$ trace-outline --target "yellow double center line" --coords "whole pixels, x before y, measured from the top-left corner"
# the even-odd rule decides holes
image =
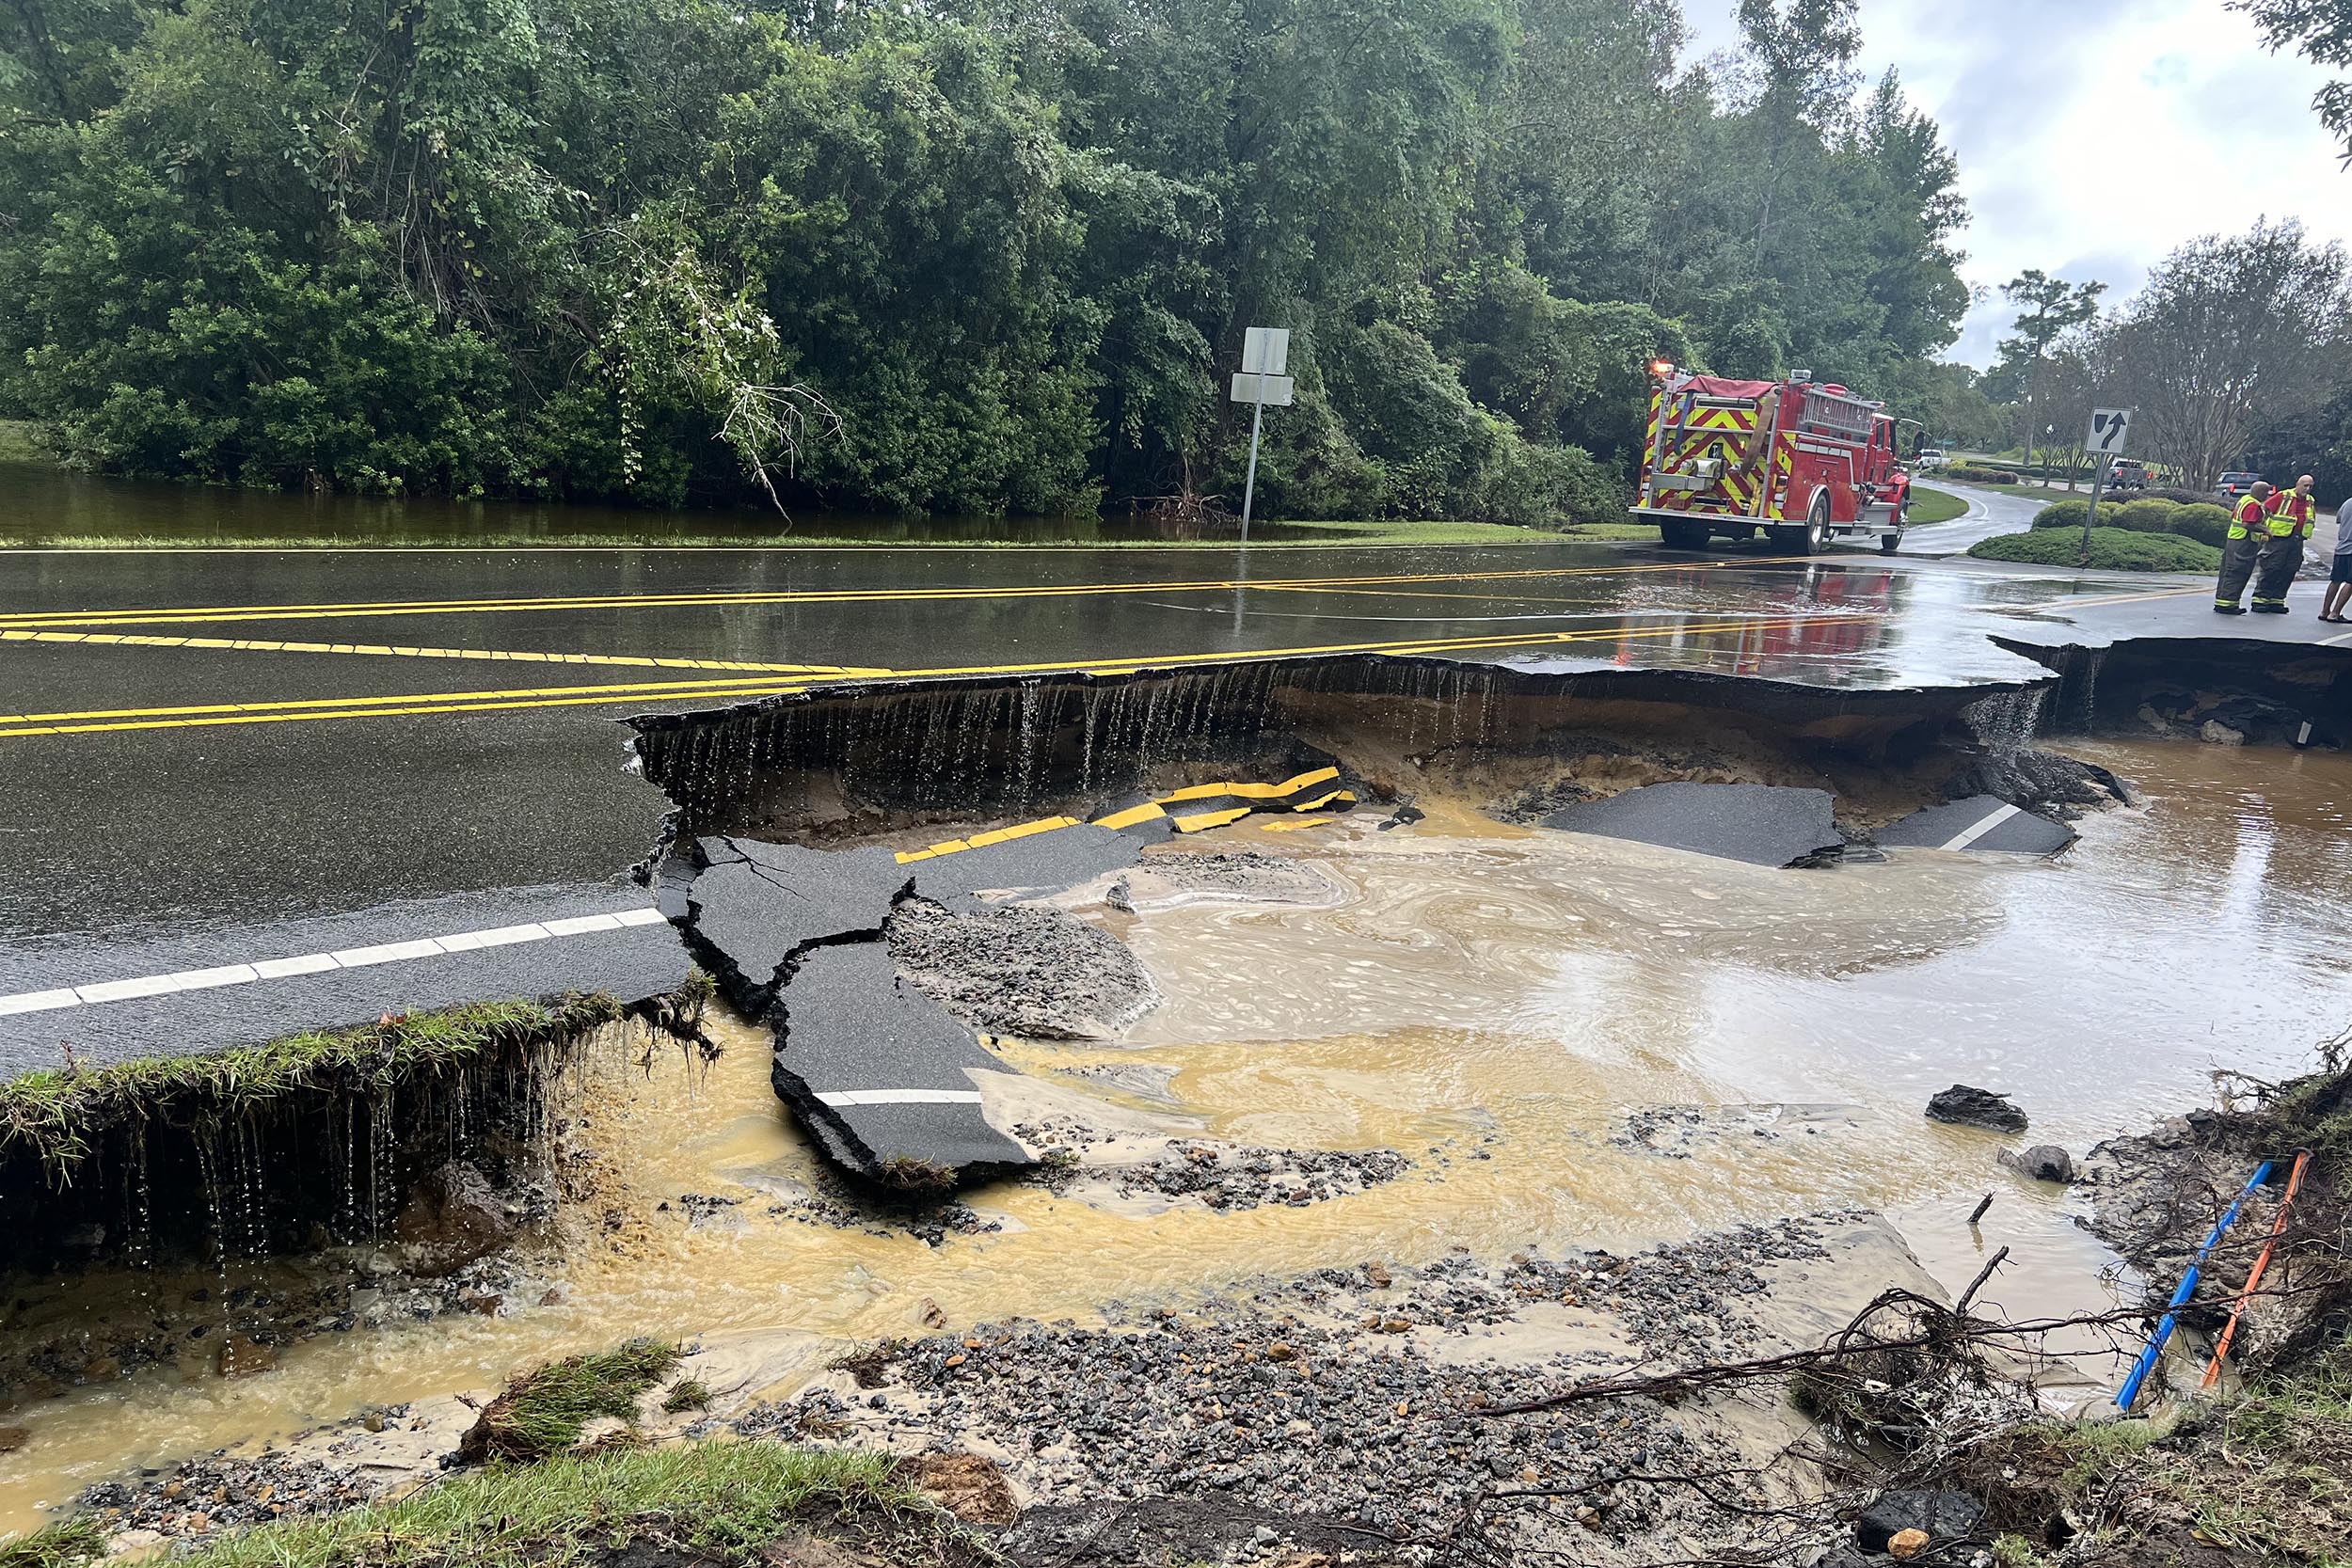
[[[392,644],[336,643],[254,639],[234,639],[10,627],[0,630],[0,643],[13,641],[215,651],[373,656],[501,662],[524,662],[580,666],[664,669],[834,677],[888,673],[885,668],[696,658],[683,657],[456,648]]]
[[[1427,583],[1508,582],[1585,577],[1684,572],[1772,563],[1776,557],[1749,561],[1714,560],[1670,563],[1262,579],[1219,578],[1058,585],[1045,584],[674,594],[633,594],[543,597],[147,608],[0,614],[0,628],[74,629],[250,622],[573,610],[921,602],[1091,596],[1258,589],[1300,590],[1400,587]]]
[[[540,707],[637,705],[702,698],[747,699],[803,690],[812,679],[843,680],[830,675],[796,679],[779,675],[729,679],[531,688],[469,692],[441,692],[0,715],[0,737],[495,711]],[[1130,656],[1106,659],[867,671],[846,678],[845,685],[889,679],[994,676],[1062,673],[1125,673],[1146,669],[1199,668],[1280,658],[1359,653],[1411,654],[1457,652],[1793,629],[1818,625],[1849,624],[1864,617],[1843,613],[1554,631],[1519,631],[1468,638],[1418,639],[1183,655]]]

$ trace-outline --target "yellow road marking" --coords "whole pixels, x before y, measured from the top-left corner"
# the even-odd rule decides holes
[[[337,643],[13,628],[0,629],[0,643],[11,641],[263,653],[301,653],[572,665],[800,674],[813,676],[875,675],[888,673],[880,667],[870,667],[695,658],[681,657],[454,648],[401,645]]]
[[[538,700],[612,703],[732,694],[739,690],[772,691],[801,689],[806,682],[781,683],[771,679],[580,685],[467,691],[415,693],[193,705],[161,707],[0,714],[0,734],[12,733],[14,726],[63,724],[125,719],[194,720],[219,716],[232,719],[278,713],[299,718],[307,711],[343,713],[356,710],[413,711],[422,706]]]
[[[2067,610],[2202,594],[2208,590],[2202,584],[2195,586],[2084,597],[2061,599],[2052,607]]]
[[[349,602],[0,613],[0,626],[69,628],[100,626],[201,624],[221,621],[262,621],[619,609],[858,603],[1110,595],[1271,588],[1371,587],[1442,582],[1509,581],[1597,576],[1709,570],[1758,562],[1716,560],[1600,566],[1516,569],[1512,571],[1359,575],[1325,578],[1195,579],[1146,582],[779,591],[757,593],[656,594],[514,598]]]
[[[104,722],[63,722],[22,728],[0,728],[0,738],[53,735],[199,727],[415,715],[458,714],[572,705],[614,705],[618,699],[608,696],[548,697],[496,701],[446,702],[405,706],[343,710],[315,709],[238,713],[203,717],[161,718]],[[708,695],[742,698],[787,694],[803,689],[796,685],[771,685],[702,693],[683,692],[679,696]]]
[[[0,737],[113,730],[144,729],[591,705],[710,696],[752,697],[806,689],[807,679],[788,682],[745,678],[729,681],[686,681],[558,687],[475,692],[436,692],[0,716]],[[1470,638],[1442,638],[1083,661],[914,669],[850,677],[839,684],[863,684],[871,680],[1050,673],[1125,673],[1146,669],[1184,669],[1258,660],[1354,653],[1438,653],[1786,629],[1885,617],[1845,613],[1549,631],[1519,631]]]

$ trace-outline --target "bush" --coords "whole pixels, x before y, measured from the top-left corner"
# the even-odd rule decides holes
[[[2145,490],[2134,493],[2137,498],[2165,499],[2180,505],[2201,504],[2211,502],[2214,498],[2212,491],[2199,491],[2176,487],[2151,486]]]
[[[2112,528],[2096,528],[2091,531],[2090,568],[2103,570],[2161,572],[2210,572],[2218,569],[2221,552],[2196,540],[2169,534],[2153,534]],[[2080,537],[2055,530],[2038,530],[1998,536],[1979,542],[1966,552],[1972,557],[2055,566],[2082,565]]]
[[[2103,507],[2101,515],[2102,525],[2142,533],[2169,533],[2173,515],[2181,509],[2176,503],[2159,499],[2132,499],[2116,508],[2111,515]]]
[[[2061,529],[2081,530],[2086,519],[2089,504],[2087,499],[2070,499],[2054,502],[2042,508],[2032,520],[2030,528],[2036,531]]]
[[[2217,548],[2223,546],[2232,514],[2228,507],[2211,502],[2201,501],[2183,506],[2172,515],[2169,531]]]
[[[1957,465],[1939,470],[1946,476],[1959,481],[1984,483],[2010,483],[2017,482],[2017,475],[2012,471],[1970,465]]]

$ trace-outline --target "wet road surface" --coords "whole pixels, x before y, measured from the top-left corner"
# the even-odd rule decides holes
[[[846,678],[1219,662],[1254,654],[1383,650],[1489,659],[1547,656],[1599,665],[1704,670],[1806,684],[1879,688],[2031,678],[2042,669],[1991,640],[2087,643],[2123,634],[2213,635],[2201,583],[1871,554],[1790,560],[1752,546],[1705,557],[1568,543],[1507,548],[1225,549],[661,549],[15,553],[0,639],[0,993],[164,973],[194,938],[216,965],[303,951],[302,922],[372,915],[384,942],[435,936],[418,904],[481,895],[518,921],[538,906],[610,898],[656,839],[665,800],[631,771],[620,716],[718,705]],[[2312,641],[2308,616],[2227,624],[2230,636]]]

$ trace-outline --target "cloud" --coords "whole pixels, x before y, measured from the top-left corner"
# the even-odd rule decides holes
[[[2120,303],[2173,247],[2202,234],[2245,231],[2260,218],[2300,218],[2315,239],[2352,241],[2352,182],[2308,104],[2328,74],[2296,56],[2267,54],[2248,19],[2211,0],[1862,0],[1863,68],[1871,78],[1892,66],[1915,103],[1936,119],[1961,164],[1960,190],[1971,205],[1963,277],[1980,292],[1950,356],[1986,365],[2012,316],[1996,285],[2027,267],[2109,283],[2108,303]],[[1687,0],[1694,56],[1739,41],[1731,0]]]

